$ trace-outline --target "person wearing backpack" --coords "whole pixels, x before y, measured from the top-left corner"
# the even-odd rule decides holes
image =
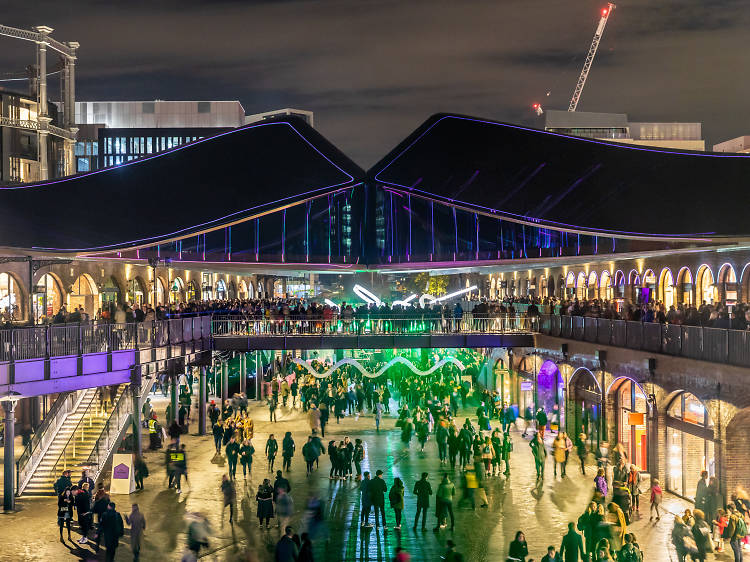
[[[617,556],[618,562],[643,562],[643,555],[634,543],[632,533],[626,533],[624,540],[624,544]]]
[[[724,530],[722,537],[728,539],[734,555],[734,562],[742,562],[743,558],[742,545],[742,540],[747,534],[747,527],[744,518],[733,504],[729,504],[729,516],[727,525]]]

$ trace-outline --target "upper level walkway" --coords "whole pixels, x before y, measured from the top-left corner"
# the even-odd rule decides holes
[[[155,370],[163,369],[170,360],[184,357],[186,362],[193,361],[197,353],[210,350],[211,317],[207,315],[148,322],[123,324],[101,323],[52,325],[0,330],[0,396],[9,395],[31,396],[75,390],[99,386],[131,382],[134,366],[147,364]]]
[[[290,349],[308,350],[313,349],[456,348],[505,347],[533,346],[533,333],[538,319],[530,317],[502,317],[477,319],[467,315],[462,319],[434,317],[410,318],[391,318],[309,319],[305,317],[273,320],[238,317],[213,317],[212,326],[214,349],[230,351],[249,351],[267,349],[277,350]]]
[[[750,331],[659,323],[608,319],[596,317],[548,315],[542,314],[538,321],[538,331],[546,335],[644,351],[743,367],[750,367]]]

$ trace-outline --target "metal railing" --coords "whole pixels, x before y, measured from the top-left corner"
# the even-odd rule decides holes
[[[25,487],[39,463],[56,436],[58,431],[71,412],[75,411],[84,396],[85,391],[61,393],[52,405],[44,419],[16,462],[16,493],[20,494]]]
[[[212,336],[217,337],[230,335],[253,336],[297,335],[363,335],[426,334],[477,333],[481,334],[502,333],[529,333],[537,330],[537,317],[512,316],[474,317],[469,314],[461,318],[443,318],[439,316],[426,316],[410,318],[383,318],[369,317],[321,319],[312,319],[308,317],[272,319],[248,317],[214,317],[211,322]]]
[[[101,472],[118,442],[124,427],[130,420],[133,413],[132,402],[132,394],[129,387],[125,387],[112,411],[108,418],[106,423],[96,441],[86,463],[89,468],[90,475],[93,480],[97,481]]]
[[[56,357],[137,349],[176,344],[208,338],[210,334],[210,315],[156,321],[122,324],[104,323],[70,324],[39,326],[0,330],[0,362],[18,361]]]
[[[540,315],[538,327],[540,332],[552,336],[626,348],[745,367],[750,367],[750,331],[713,328],[698,326],[689,326],[574,316]]]

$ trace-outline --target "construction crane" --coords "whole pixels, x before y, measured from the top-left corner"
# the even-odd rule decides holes
[[[615,4],[610,2],[607,7],[601,10],[601,17],[586,58],[580,75],[571,100],[569,106],[568,111],[575,112],[581,96],[582,91],[589,73],[593,61],[609,17],[615,8]]]

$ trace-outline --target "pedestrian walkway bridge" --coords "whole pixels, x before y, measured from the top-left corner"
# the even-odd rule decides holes
[[[28,397],[131,382],[134,376],[134,367],[141,366],[141,375],[166,370],[170,361],[184,359],[185,363],[193,362],[199,353],[210,350],[211,316],[197,316],[149,322],[123,324],[99,323],[53,325],[0,330],[0,396]]]
[[[510,316],[491,318],[474,318],[468,315],[462,319],[434,317],[406,318],[392,318],[310,319],[306,318],[262,319],[247,317],[213,317],[211,324],[214,350],[229,351],[338,349],[383,349],[518,347],[533,346],[537,322],[535,317]]]

